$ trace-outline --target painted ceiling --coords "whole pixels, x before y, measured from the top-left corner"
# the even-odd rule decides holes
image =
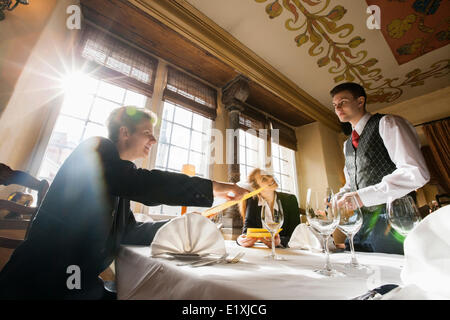
[[[364,86],[368,95],[368,110],[373,111],[450,86],[450,0],[247,0],[186,0],[192,5],[256,54],[274,67],[320,103],[332,110],[329,92],[335,85],[348,81],[357,82]],[[379,10],[371,10],[367,8],[375,4]]]

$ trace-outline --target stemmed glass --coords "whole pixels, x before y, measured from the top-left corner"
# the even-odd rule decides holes
[[[323,238],[323,248],[325,249],[326,259],[326,263],[323,269],[314,271],[318,273],[327,276],[333,276],[340,275],[341,273],[333,269],[330,263],[329,255],[328,240],[330,236],[335,230],[339,222],[339,211],[336,206],[336,200],[331,189],[327,188],[322,191],[310,189],[307,190],[306,211],[307,219],[309,223]]]
[[[367,267],[362,265],[358,262],[355,254],[354,245],[353,239],[355,234],[359,231],[363,223],[363,216],[360,208],[355,197],[347,197],[344,202],[340,200],[343,195],[336,195],[337,204],[337,208],[340,212],[340,221],[338,227],[338,229],[344,233],[349,239],[351,252],[351,259],[350,263],[344,266],[355,269],[366,269]]]
[[[275,209],[275,206],[273,212],[270,207],[265,200],[261,210],[261,219],[263,227],[268,230],[271,235],[272,245],[272,250],[271,254],[266,257],[275,260],[284,260],[284,258],[277,256],[275,250],[275,243],[274,238],[276,234],[280,228],[283,224],[284,218],[283,209],[280,202],[277,198],[277,203],[278,209]]]
[[[409,232],[421,221],[421,217],[413,199],[409,195],[398,199],[389,198],[387,204],[387,209],[388,219],[392,227],[403,236],[406,237]]]

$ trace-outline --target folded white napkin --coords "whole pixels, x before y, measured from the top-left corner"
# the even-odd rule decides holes
[[[416,226],[408,235],[405,240],[404,245],[405,265],[401,273],[402,285],[383,296],[381,300],[405,300],[428,299],[450,299],[450,240],[448,236],[450,233],[450,205],[439,209],[429,215]]]
[[[322,240],[322,236],[315,231],[312,227],[305,224],[306,223],[302,223],[297,226],[293,232],[288,245],[290,248],[307,250],[318,251],[322,251],[323,249]],[[330,237],[328,240],[328,244],[329,250],[334,250],[335,246],[332,238]]]
[[[213,222],[200,214],[187,213],[182,216],[173,219],[160,228],[157,232],[151,245],[151,255],[153,256],[164,253],[187,254],[215,254],[222,255],[226,253],[224,238]]]
[[[408,235],[404,243],[405,265],[401,273],[401,277],[404,287],[398,290],[396,295],[393,294],[385,298],[396,299],[396,298],[409,299],[415,299],[420,296],[435,299],[450,299],[450,206],[445,206],[430,214],[415,227]]]

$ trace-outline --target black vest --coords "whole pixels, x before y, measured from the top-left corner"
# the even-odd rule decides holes
[[[370,117],[360,136],[358,147],[356,150],[353,146],[351,136],[346,142],[345,165],[349,176],[351,191],[355,191],[365,187],[377,184],[381,181],[383,177],[391,173],[397,168],[390,158],[387,150],[379,133],[379,122],[384,115],[378,113]]]

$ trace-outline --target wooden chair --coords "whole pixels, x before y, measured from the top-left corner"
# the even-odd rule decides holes
[[[17,170],[13,170],[5,164],[0,163],[0,185],[8,185],[13,184],[23,186],[38,191],[37,207],[29,207],[7,200],[0,200],[0,209],[5,209],[9,211],[17,213],[21,216],[26,216],[30,218],[22,219],[0,219],[0,248],[14,249],[18,247],[26,238],[30,224],[49,187],[49,183],[45,180],[39,180],[25,172]]]

